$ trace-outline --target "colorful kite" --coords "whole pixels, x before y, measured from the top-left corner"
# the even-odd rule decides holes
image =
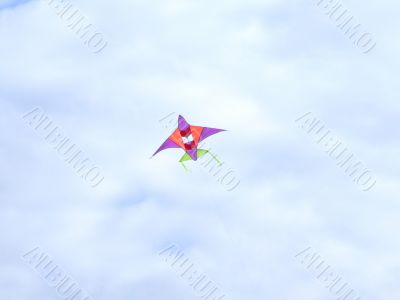
[[[180,160],[179,162],[184,166],[185,170],[188,170],[183,162],[190,160],[194,160],[195,161],[199,158],[208,153],[219,163],[216,157],[207,150],[198,149],[198,144],[210,136],[227,130],[197,126],[193,126],[187,123],[187,121],[179,114],[178,121],[178,127],[167,139],[159,148],[153,155],[154,156],[163,150],[170,148],[182,148],[186,152]]]

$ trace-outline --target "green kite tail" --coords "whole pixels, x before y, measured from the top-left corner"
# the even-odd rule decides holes
[[[212,156],[215,161],[217,161],[221,166],[221,162],[217,159],[217,157],[210,152],[211,151],[200,149],[198,149],[197,152],[197,157],[199,158],[203,156],[208,153]],[[179,162],[181,163],[185,170],[186,171],[190,171],[189,168],[183,163],[186,161],[192,160],[192,159],[186,152],[182,157]]]

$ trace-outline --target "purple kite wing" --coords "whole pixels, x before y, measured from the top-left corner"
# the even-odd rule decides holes
[[[161,151],[166,149],[173,148],[180,148],[180,146],[178,145],[170,139],[168,138],[159,148],[152,156],[154,156]]]
[[[202,131],[200,136],[199,141],[200,142],[204,140],[210,136],[221,132],[225,131],[227,130],[221,129],[220,129],[204,127]]]

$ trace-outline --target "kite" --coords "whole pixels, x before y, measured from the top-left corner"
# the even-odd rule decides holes
[[[186,161],[192,160],[195,161],[199,158],[208,153],[220,164],[221,164],[218,160],[212,153],[207,150],[201,149],[198,148],[200,142],[204,141],[204,140],[212,135],[222,132],[227,130],[206,127],[196,126],[190,125],[180,114],[178,117],[178,126],[176,130],[170,135],[152,156],[153,157],[161,151],[166,149],[173,148],[182,148],[185,152],[185,153],[179,162],[181,163],[186,170],[188,170],[184,163]]]

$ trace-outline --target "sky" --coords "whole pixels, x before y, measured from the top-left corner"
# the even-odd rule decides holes
[[[0,178],[0,299],[64,299],[22,255],[37,247],[47,254],[95,300],[117,299],[176,300],[201,299],[178,273],[160,257],[159,252],[175,244],[218,286],[225,299],[239,300],[290,299],[316,300],[337,298],[295,255],[310,247],[363,299],[393,300],[400,298],[400,237],[395,231],[399,226],[399,161],[396,157],[400,150],[399,125],[399,2],[392,0],[380,2],[340,1],[372,36],[377,46],[368,53],[363,53],[314,0],[224,0],[218,1],[162,0],[78,1],[70,2],[103,37],[107,44],[99,53],[94,53],[46,1],[0,1],[0,165],[3,172]],[[178,162],[184,151],[171,149],[149,158],[174,129],[159,121],[169,114],[182,115],[193,125],[228,129],[206,140],[207,144],[223,163],[233,171],[240,184],[230,192],[198,162],[188,162],[189,173]],[[80,176],[23,116],[39,107],[101,170],[104,180],[95,188]],[[374,174],[377,183],[369,191],[363,191],[296,120],[310,112]]]

